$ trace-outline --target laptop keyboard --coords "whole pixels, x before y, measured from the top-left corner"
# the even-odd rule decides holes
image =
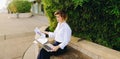
[[[47,45],[45,45],[43,46],[49,50],[52,50],[52,48]]]

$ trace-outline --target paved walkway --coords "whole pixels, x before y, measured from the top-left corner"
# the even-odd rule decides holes
[[[29,18],[22,18],[16,19],[18,18],[13,17],[13,15],[7,14],[0,14],[0,59],[22,59],[22,57],[24,53],[27,49],[32,43],[34,39],[34,34],[35,36],[34,32],[34,28],[36,27],[40,27],[39,28],[43,26],[47,26],[48,25],[48,21],[46,17],[44,16],[37,16],[39,15]]]
[[[13,34],[20,33],[29,32],[33,31],[35,27],[40,27],[44,25],[48,25],[48,21],[46,17],[44,16],[37,16],[29,18],[20,18],[18,19],[14,17],[15,18],[11,17],[14,15],[6,14],[0,14],[0,35],[4,35],[7,34],[5,35],[9,34]]]
[[[13,39],[4,40],[0,40],[0,59],[22,59],[22,57],[24,53],[32,43],[32,42],[34,38],[34,36],[26,36],[26,37],[12,38]]]

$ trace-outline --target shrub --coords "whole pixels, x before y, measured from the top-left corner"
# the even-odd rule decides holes
[[[56,10],[61,9],[65,11],[68,15],[68,21],[67,21],[70,26],[72,29],[73,35],[78,37],[85,38],[90,41],[106,46],[117,50],[120,50],[120,34],[119,36],[120,30],[120,1],[116,0],[109,0],[111,1],[105,0],[42,0],[43,4],[44,4],[44,8],[45,12],[48,17],[50,22],[50,26],[49,28],[52,32],[56,26],[57,23],[55,18],[54,15],[53,15]]]
[[[13,0],[8,6],[8,8],[11,12],[16,13],[23,13],[30,12],[31,4],[31,3],[26,0]]]

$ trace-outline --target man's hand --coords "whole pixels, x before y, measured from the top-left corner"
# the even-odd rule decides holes
[[[46,37],[49,37],[49,32],[45,31],[41,32],[44,33]]]
[[[49,33],[46,31],[41,32],[47,34]]]
[[[54,53],[56,51],[60,48],[59,46],[55,46],[52,48]]]

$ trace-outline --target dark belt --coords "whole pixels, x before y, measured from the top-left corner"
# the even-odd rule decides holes
[[[62,42],[59,42],[55,41],[53,45],[56,46],[60,44]]]
[[[53,45],[56,46],[60,44],[62,42],[59,42],[55,41]],[[65,46],[64,49],[65,51],[67,48],[67,46]]]

